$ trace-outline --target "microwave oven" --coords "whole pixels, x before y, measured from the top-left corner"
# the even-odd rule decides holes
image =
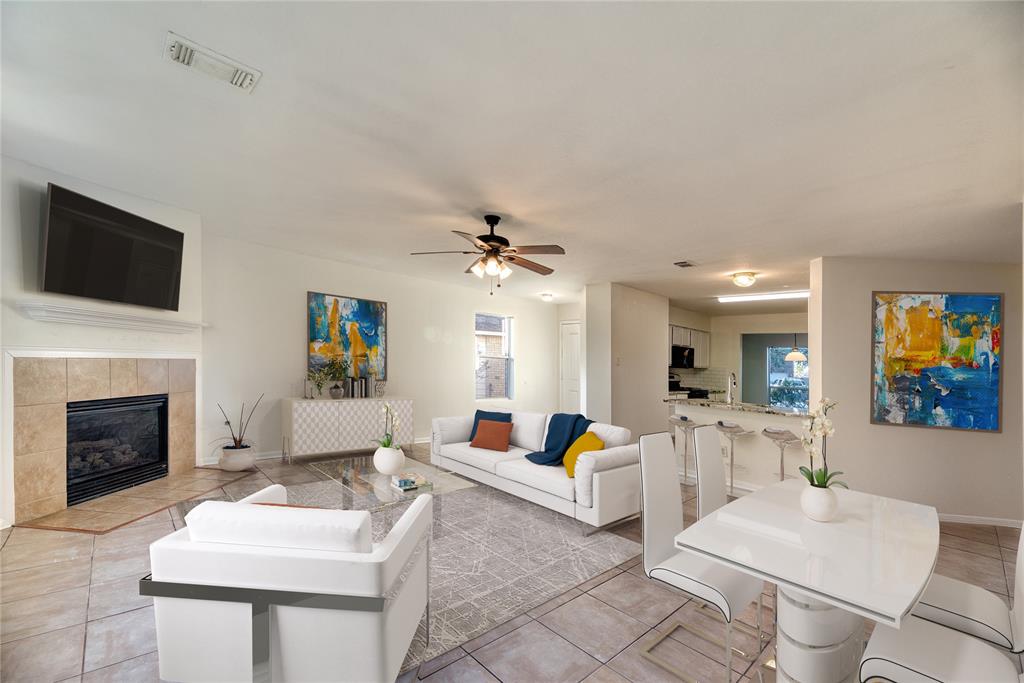
[[[671,363],[670,367],[675,368],[694,368],[694,348],[687,346],[671,346]]]

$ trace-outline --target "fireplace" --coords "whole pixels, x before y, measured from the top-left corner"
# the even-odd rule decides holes
[[[166,476],[168,471],[168,398],[166,394],[67,403],[67,501],[69,506],[141,483]]]

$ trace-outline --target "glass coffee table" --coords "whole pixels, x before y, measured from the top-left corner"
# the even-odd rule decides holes
[[[400,490],[391,485],[392,477],[375,471],[371,456],[358,456],[311,462],[306,467],[329,479],[322,482],[289,487],[289,502],[333,508],[375,511],[388,506],[411,500],[424,493],[439,495],[475,486],[472,482],[425,463],[408,458],[401,472],[417,475],[426,481],[417,488],[406,491]]]

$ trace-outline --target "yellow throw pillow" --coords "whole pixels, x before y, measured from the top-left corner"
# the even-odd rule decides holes
[[[601,450],[604,448],[604,443],[596,434],[588,431],[581,435],[567,450],[563,459],[563,463],[567,471],[568,477],[573,478],[575,471],[575,467],[578,456],[582,453]]]

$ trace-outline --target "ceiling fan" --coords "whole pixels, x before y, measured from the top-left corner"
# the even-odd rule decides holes
[[[498,215],[488,214],[483,217],[490,230],[489,234],[474,236],[466,232],[451,231],[473,244],[477,251],[448,251],[414,252],[410,255],[443,254],[453,253],[460,254],[473,254],[478,256],[465,272],[474,274],[480,278],[486,276],[499,278],[499,283],[513,273],[508,264],[524,268],[541,275],[549,275],[555,271],[550,268],[522,257],[522,254],[564,254],[565,250],[559,245],[536,245],[512,246],[507,238],[495,234],[495,228],[502,218]]]

